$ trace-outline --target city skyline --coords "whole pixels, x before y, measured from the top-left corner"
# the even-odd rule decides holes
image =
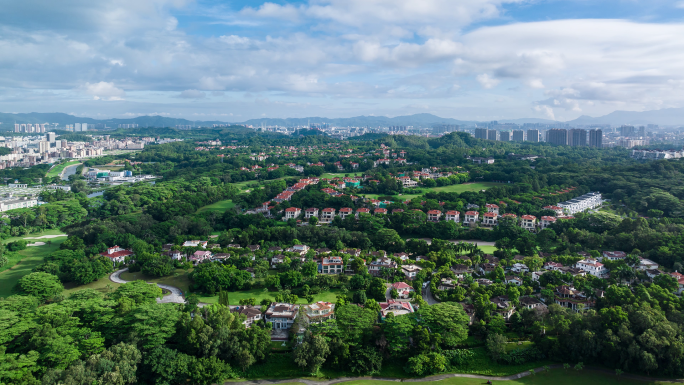
[[[648,4],[624,1],[584,2],[501,0],[462,1],[457,4],[446,0],[404,1],[311,0],[290,2],[157,0],[149,2],[118,1],[94,3],[73,0],[57,3],[30,1],[4,5],[0,21],[0,44],[5,54],[0,61],[0,107],[5,112],[62,112],[97,118],[123,118],[149,114],[199,120],[243,121],[262,117],[275,118],[325,116],[332,118],[363,115],[394,116],[426,112],[450,118],[484,121],[501,119],[538,118],[568,121],[583,115],[600,116],[617,110],[637,111],[684,107],[682,63],[684,2],[680,1],[655,1]]]

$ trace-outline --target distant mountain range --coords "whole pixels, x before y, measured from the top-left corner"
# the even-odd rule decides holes
[[[411,115],[394,117],[374,116],[362,116],[347,118],[328,118],[318,117],[278,119],[270,118],[252,119],[240,123],[256,127],[277,125],[286,127],[299,126],[315,123],[327,123],[334,126],[370,127],[385,126],[414,126],[429,127],[440,124],[455,125],[470,125],[487,123],[482,122],[439,117],[431,114],[423,113]],[[230,123],[221,121],[197,121],[159,116],[142,116],[126,119],[98,119],[79,117],[62,113],[22,113],[16,114],[0,113],[0,130],[4,131],[13,130],[15,123],[58,123],[63,129],[64,125],[78,123],[103,124],[111,128],[117,128],[119,124],[137,124],[141,127],[174,127],[178,125],[201,127]],[[624,124],[633,125],[655,124],[668,126],[675,125],[684,125],[684,108],[665,109],[639,112],[631,111],[616,111],[601,117],[582,116],[576,119],[566,122],[560,122],[538,118],[508,119],[499,120],[500,123],[513,123],[517,124],[532,123],[550,124],[565,123],[572,125],[595,125],[603,124],[620,125]]]

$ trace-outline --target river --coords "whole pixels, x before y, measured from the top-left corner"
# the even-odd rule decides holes
[[[75,164],[77,165],[72,165],[65,168],[62,174],[62,175],[61,179],[64,181],[68,181],[70,175],[74,175],[75,174],[77,169],[80,165],[81,164]]]

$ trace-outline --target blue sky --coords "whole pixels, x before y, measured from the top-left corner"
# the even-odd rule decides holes
[[[125,117],[152,114],[202,120],[240,121],[261,117],[281,117],[382,115],[393,116],[425,112],[458,119],[487,120],[530,117],[567,120],[583,115],[600,116],[616,110],[649,110],[684,106],[684,1],[494,0],[366,0],[247,1],[189,0],[112,0],[105,2],[66,0],[58,2],[28,0],[3,5],[0,22],[0,112],[62,112],[95,117]]]

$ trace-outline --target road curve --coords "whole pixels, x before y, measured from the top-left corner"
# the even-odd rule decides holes
[[[170,294],[157,299],[157,303],[185,303],[185,300],[180,289],[176,287],[171,286],[162,284],[156,284],[157,286],[170,292]],[[124,280],[120,278],[120,274],[128,270],[128,268],[124,268],[115,272],[110,275],[110,281],[117,283],[124,284],[130,282]]]
[[[393,378],[387,378],[367,376],[363,377],[342,377],[334,379],[318,381],[314,380],[298,378],[294,379],[272,380],[238,381],[234,381],[223,383],[227,384],[265,385],[287,383],[300,383],[308,385],[332,385],[352,381],[367,380],[393,382],[403,382],[407,383],[414,382],[425,382],[440,381],[445,379],[457,377],[464,378],[472,378],[494,381],[506,381],[519,379],[531,375],[531,371],[525,371],[520,373],[508,376],[502,376],[498,377],[481,375],[467,374],[446,374],[430,376],[422,378],[401,379]],[[684,379],[660,379],[625,373],[619,377],[643,381],[663,381],[677,383],[684,383]],[[604,368],[586,367],[582,370],[587,370],[615,375],[615,372]],[[561,364],[549,365],[550,369],[556,369],[563,368]],[[543,372],[545,368],[542,367],[533,369],[535,374]]]

